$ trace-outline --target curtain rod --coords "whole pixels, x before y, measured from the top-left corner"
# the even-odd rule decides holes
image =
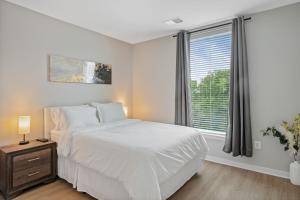
[[[232,22],[228,22],[226,23],[225,23],[209,27],[196,30],[192,31],[188,31],[188,34],[192,34],[193,33],[207,30],[216,28],[232,24]],[[247,17],[249,18],[245,18],[244,21],[252,20],[251,19],[251,17]],[[177,37],[177,35],[173,35],[173,37]]]

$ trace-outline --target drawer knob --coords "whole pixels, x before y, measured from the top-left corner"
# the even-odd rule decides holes
[[[28,176],[29,177],[36,175],[40,173],[40,171],[35,171],[37,172],[29,173]]]
[[[32,162],[40,159],[40,157],[38,157],[31,159],[27,160],[28,162]]]

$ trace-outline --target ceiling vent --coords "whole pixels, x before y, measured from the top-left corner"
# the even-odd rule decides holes
[[[183,22],[183,20],[179,18],[172,18],[174,19],[166,20],[164,23],[168,25],[178,24]]]

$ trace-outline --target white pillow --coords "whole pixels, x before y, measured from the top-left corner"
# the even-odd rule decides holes
[[[55,129],[53,130],[61,130],[70,129],[88,126],[93,125],[98,125],[100,124],[96,114],[97,112],[96,108],[86,105],[81,105],[79,106],[74,106],[60,107],[55,109],[51,115],[52,118],[55,125]]]
[[[51,119],[54,125],[54,128],[51,130],[61,130],[65,129],[66,123],[65,118],[62,112],[61,111],[60,107],[51,107],[50,109],[49,107],[50,115]]]
[[[104,103],[104,104],[92,102],[91,105],[97,108],[98,114],[100,121],[101,122],[105,123],[107,122],[111,122],[118,121],[126,119],[126,116],[124,112],[122,104],[120,103],[115,102],[111,103]]]

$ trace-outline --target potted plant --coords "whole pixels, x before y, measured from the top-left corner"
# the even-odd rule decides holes
[[[297,155],[299,154],[300,142],[300,114],[298,114],[294,119],[292,122],[288,122],[284,121],[282,122],[281,127],[282,131],[277,130],[274,126],[272,127],[268,127],[267,129],[263,130],[263,136],[270,135],[272,135],[279,138],[279,142],[283,145],[284,145],[284,150],[286,151],[290,150],[293,157],[293,161],[290,165],[290,179],[292,183],[296,185],[300,185],[300,163],[297,159]]]

